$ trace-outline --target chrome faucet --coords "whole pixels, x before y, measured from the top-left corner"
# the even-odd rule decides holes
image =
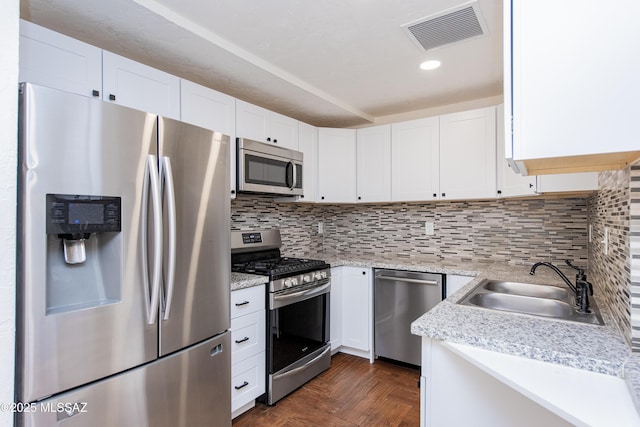
[[[533,265],[530,271],[530,275],[535,275],[535,272],[538,267],[543,265],[551,269],[557,273],[572,291],[575,295],[576,306],[578,307],[578,312],[583,313],[591,313],[589,306],[589,295],[593,296],[593,285],[586,280],[586,276],[583,269],[573,266],[570,260],[566,260],[565,263],[579,272],[576,275],[576,285],[574,286],[564,274],[553,264],[546,262],[538,262]]]

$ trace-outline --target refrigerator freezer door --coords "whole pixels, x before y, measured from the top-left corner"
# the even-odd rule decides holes
[[[163,217],[165,223],[164,244],[165,257],[163,303],[161,308],[160,355],[166,355],[229,329],[230,325],[230,218],[229,137],[215,132],[166,118],[159,117],[159,148],[164,200]]]
[[[229,332],[188,349],[119,375],[36,404],[35,411],[23,414],[25,427],[50,427],[54,426],[75,427],[98,427],[127,426],[146,427],[231,426],[231,410],[230,391],[231,387],[230,366],[231,347]]]
[[[25,402],[34,401],[85,384],[150,361],[157,357],[158,324],[149,324],[146,313],[150,298],[143,282],[149,268],[142,268],[142,211],[141,207],[147,157],[157,151],[157,116],[106,103],[90,98],[26,84],[22,86],[19,155],[19,183],[18,220],[19,238],[17,348],[17,399]],[[69,265],[64,259],[63,242],[57,234],[47,234],[46,194],[120,197],[121,201],[121,232],[96,232],[85,240],[86,261]]]

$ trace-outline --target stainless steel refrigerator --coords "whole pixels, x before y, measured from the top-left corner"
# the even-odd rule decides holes
[[[20,84],[18,229],[19,239],[16,399],[34,410],[16,415],[16,425],[37,426],[231,426],[229,302],[230,258],[229,137],[177,121],[86,97],[28,84]]]

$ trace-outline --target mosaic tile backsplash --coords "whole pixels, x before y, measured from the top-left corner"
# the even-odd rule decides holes
[[[620,171],[609,171],[599,173],[599,190],[588,202],[588,218],[592,228],[592,238],[589,244],[589,259],[588,280],[594,284],[594,293],[609,306],[613,313],[619,328],[631,347],[631,323],[629,286],[630,280],[629,211],[630,194],[629,189],[629,169]],[[606,251],[603,242],[606,229],[608,234],[608,241]]]
[[[640,352],[640,163],[622,171],[600,172],[599,177],[599,191],[589,198],[559,198],[455,202],[342,205],[302,204],[286,202],[270,196],[240,194],[232,203],[232,230],[280,228],[285,244],[282,249],[283,255],[314,257],[345,255],[395,256],[430,260],[465,260],[469,259],[505,262],[516,264],[548,261],[560,264],[566,259],[574,260],[575,265],[588,266],[587,274],[601,300],[611,308],[621,331],[634,351]],[[434,222],[434,236],[425,236],[425,221]],[[604,228],[609,230],[608,254],[604,254]],[[592,242],[588,242],[588,224],[592,224]],[[324,233],[318,233],[318,223],[323,223]]]
[[[516,263],[533,263],[537,261],[561,262],[565,259],[573,259],[577,265],[587,265],[587,202],[585,198],[478,201],[460,202],[347,205],[318,205],[281,202],[273,197],[241,194],[232,203],[232,229],[269,228],[280,228],[285,242],[283,253],[290,256],[347,255],[372,255],[410,257],[429,259],[483,260]],[[425,221],[434,222],[434,236],[425,236]],[[323,222],[324,234],[318,234],[318,222]]]

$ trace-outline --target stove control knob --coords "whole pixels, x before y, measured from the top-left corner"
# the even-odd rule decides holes
[[[311,281],[311,276],[309,275],[304,275],[302,278],[302,282],[305,283],[307,283]]]
[[[291,286],[297,286],[298,284],[298,279],[296,278],[292,278],[291,281]]]
[[[326,279],[327,275],[326,272],[320,272],[316,273],[317,280],[318,279]]]
[[[288,288],[292,286],[292,282],[291,279],[286,279],[284,282],[284,287],[287,287]]]

